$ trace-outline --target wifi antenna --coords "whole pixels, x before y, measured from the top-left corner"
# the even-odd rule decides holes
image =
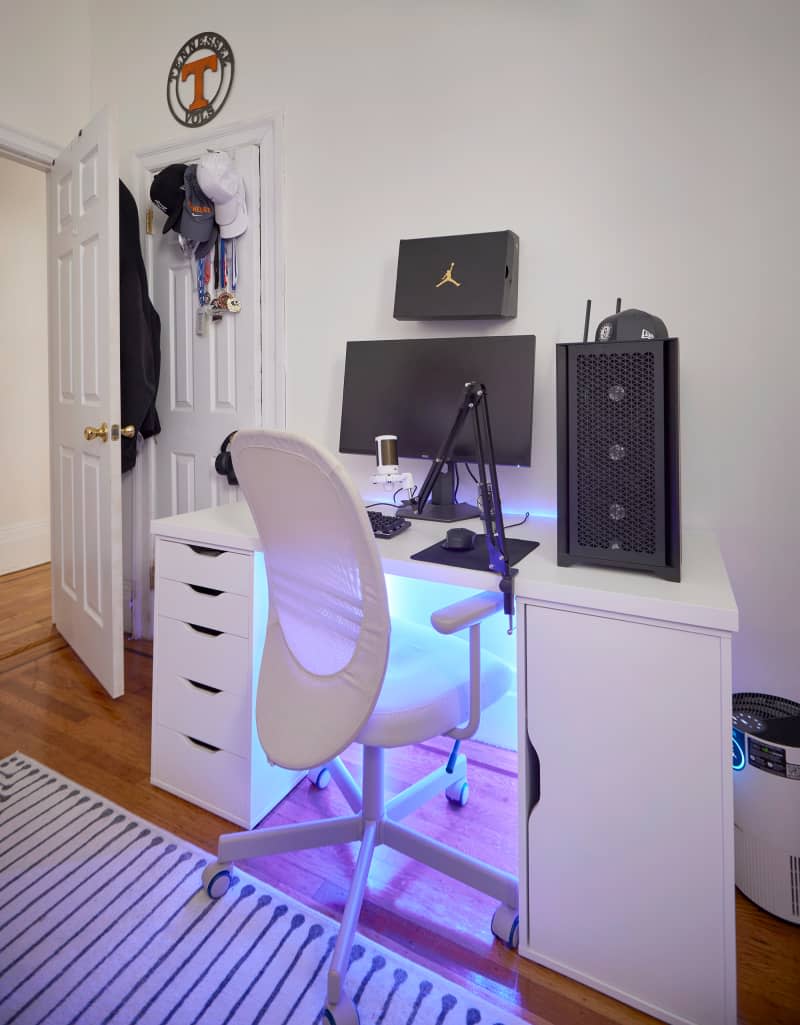
[[[622,301],[620,297],[617,297],[616,304],[616,313],[619,314],[621,310],[621,301]]]
[[[584,326],[583,343],[587,343],[588,339],[589,324],[591,307],[591,299],[587,299],[586,305],[585,322]]]

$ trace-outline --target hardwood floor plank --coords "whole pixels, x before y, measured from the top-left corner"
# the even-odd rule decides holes
[[[152,647],[146,640],[126,643],[124,697],[113,701],[49,624],[49,567],[45,566],[0,577],[0,756],[21,751],[159,827],[213,854],[220,833],[237,831],[232,824],[149,784]],[[645,1025],[654,1019],[515,954],[493,940],[489,928],[492,902],[385,848],[378,849],[359,926],[364,935],[472,990],[481,992],[536,1025]],[[419,829],[513,872],[516,862],[516,754],[469,742],[461,746],[469,761],[470,803],[463,809],[449,807],[444,797],[431,801],[407,820]],[[737,893],[737,950],[739,981],[739,1022],[743,1025],[800,1025],[800,928],[772,917]],[[355,844],[252,861],[241,866],[294,898],[336,918],[341,913],[357,852]],[[265,822],[288,823],[350,811],[334,784],[320,792],[303,780]],[[394,793],[448,758],[451,744],[444,738],[414,748],[390,752],[387,761],[387,789]],[[355,745],[343,755],[352,772],[359,778],[360,749]]]

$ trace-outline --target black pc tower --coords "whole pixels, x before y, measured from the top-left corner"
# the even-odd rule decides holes
[[[675,582],[680,579],[679,408],[678,397],[678,338],[650,338],[633,341],[557,343],[558,526],[557,559],[559,566],[579,564],[644,571]]]

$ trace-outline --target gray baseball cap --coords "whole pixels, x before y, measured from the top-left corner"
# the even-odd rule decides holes
[[[181,216],[179,231],[185,238],[200,244],[206,243],[212,238],[214,230],[214,205],[201,189],[197,182],[196,165],[191,164],[186,166],[184,177],[184,190],[185,194]]]

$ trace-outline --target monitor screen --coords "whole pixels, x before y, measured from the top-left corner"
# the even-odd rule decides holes
[[[464,395],[464,385],[472,380],[485,385],[496,463],[504,465],[531,466],[535,335],[352,341],[347,342],[339,452],[374,455],[376,435],[395,434],[398,438],[398,456],[409,458],[434,458],[449,433]],[[473,419],[468,417],[452,447],[451,460],[476,462]]]

